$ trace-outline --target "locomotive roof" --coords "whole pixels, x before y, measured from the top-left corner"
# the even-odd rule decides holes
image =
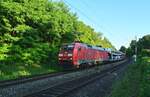
[[[83,45],[81,46],[83,46],[94,49],[104,51],[108,51],[106,49],[98,46],[94,46],[87,44],[83,43],[79,43]]]
[[[73,42],[75,43],[64,43],[63,46],[68,45],[75,45],[77,43],[85,47],[93,49],[102,51],[106,51],[114,55],[121,55],[125,54],[119,51],[113,50],[110,48],[105,48],[98,46],[93,46],[88,44],[77,42]]]

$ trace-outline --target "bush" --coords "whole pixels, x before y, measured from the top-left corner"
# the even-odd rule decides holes
[[[150,97],[150,91],[149,93],[150,89],[150,57],[138,57],[137,63],[130,65],[124,78],[117,82],[113,87],[113,89],[110,96],[108,97]]]
[[[145,56],[150,57],[150,49],[142,49],[141,56]]]

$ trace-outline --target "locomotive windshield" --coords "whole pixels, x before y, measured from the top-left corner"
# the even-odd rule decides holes
[[[61,48],[61,50],[70,51],[72,51],[74,47],[74,45],[63,45]]]

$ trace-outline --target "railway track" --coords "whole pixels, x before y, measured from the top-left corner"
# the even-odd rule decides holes
[[[96,72],[100,72],[99,73],[113,66],[115,66],[119,64],[124,63],[126,60],[122,61],[113,63],[110,63],[103,65],[90,68],[77,70],[71,71],[67,71],[57,73],[49,74],[43,74],[34,76],[19,78],[19,79],[3,81],[0,81],[0,97],[23,97],[27,95],[34,94],[32,93],[37,93],[44,90],[50,89],[50,88],[55,86],[64,84],[66,82],[75,80],[88,75],[92,75],[96,73]]]
[[[0,81],[0,87],[5,87],[15,85],[22,84],[28,82],[30,82],[43,79],[46,78],[57,76],[62,75],[67,73],[76,72],[74,71],[79,71],[79,70],[70,71],[68,70],[69,71],[65,71],[54,73],[50,73],[37,75],[25,77],[22,77],[14,79],[8,80]],[[105,63],[105,65],[109,64],[111,63]],[[81,72],[82,69],[80,69]],[[88,67],[87,69],[89,69]]]
[[[93,82],[94,81],[104,77],[111,73],[112,73],[117,70],[123,66],[124,66],[128,63],[126,62],[124,63],[120,64],[122,65],[117,65],[109,68],[100,72],[90,75],[85,76],[77,79],[70,80],[60,84],[58,84],[50,88],[37,93],[34,93],[30,95],[24,96],[25,97],[63,97],[67,95],[67,94],[88,84]]]
[[[21,84],[28,82],[32,82],[33,81],[42,79],[56,76],[65,74],[68,72],[60,72],[56,73],[51,73],[43,74],[32,76],[24,77],[11,80],[8,80],[0,81],[0,87],[4,87],[2,88],[9,86]]]
[[[4,80],[0,81],[0,87],[4,88],[5,87],[15,85],[21,84],[34,81],[43,79],[47,78],[61,75],[73,72],[80,71],[83,69],[78,69],[80,70],[75,70],[69,71],[71,70],[67,70],[60,72],[52,73],[42,74],[31,76],[24,77],[20,77],[15,79],[8,80]],[[88,67],[87,69],[89,69]]]

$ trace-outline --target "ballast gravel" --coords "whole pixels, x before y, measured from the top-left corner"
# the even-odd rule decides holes
[[[97,80],[90,84],[86,85],[86,86],[79,89],[68,94],[66,97],[105,97],[109,96],[112,88],[112,85],[119,80],[122,79],[123,76],[126,70],[128,65],[126,65],[123,66],[118,70],[112,73],[109,73],[108,76],[106,76],[101,79]],[[129,64],[131,62],[127,63]]]

